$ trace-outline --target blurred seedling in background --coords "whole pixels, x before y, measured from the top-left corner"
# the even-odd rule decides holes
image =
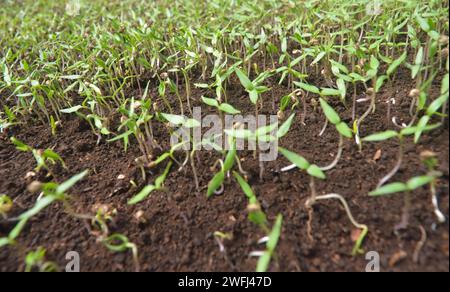
[[[72,216],[83,220],[92,218],[91,216],[81,215],[74,212],[69,202],[70,198],[66,192],[78,182],[88,175],[88,170],[74,176],[68,180],[60,184],[52,182],[43,184],[38,182],[35,187],[36,191],[43,190],[33,207],[20,215],[16,218],[10,218],[9,221],[18,221],[15,227],[10,232],[8,236],[0,239],[0,247],[8,245],[16,245],[16,240],[24,228],[28,221],[48,207],[56,202],[62,202],[67,213]]]
[[[277,259],[276,252],[276,248],[278,244],[281,234],[283,218],[281,214],[277,216],[276,221],[272,229],[268,235],[260,240],[258,243],[266,245],[266,251],[256,251],[251,253],[250,256],[259,258],[257,266],[256,272],[267,272],[269,268],[270,263],[273,257],[276,261]]]
[[[40,247],[36,250],[28,253],[25,258],[25,272],[31,272],[35,270],[35,269],[39,272],[59,272],[60,270],[56,263],[48,261],[46,261],[45,257],[47,252],[45,248]]]
[[[256,196],[251,187],[240,174],[234,171],[233,175],[237,181],[248,200],[247,213],[248,211],[248,219],[253,223],[257,225],[264,231],[267,233],[269,232],[267,225],[267,217],[263,211],[262,212],[261,206]]]
[[[42,149],[34,149],[24,143],[13,137],[11,137],[11,141],[16,147],[19,151],[32,153],[36,161],[37,165],[35,169],[37,173],[42,169],[46,170],[48,174],[46,175],[54,177],[54,175],[51,170],[48,163],[55,165],[58,161],[66,170],[67,168],[63,160],[57,153],[50,149],[40,150]]]
[[[110,251],[117,253],[121,253],[125,252],[129,250],[132,252],[133,260],[135,268],[135,272],[139,272],[140,270],[140,265],[138,255],[138,250],[137,246],[133,243],[129,241],[129,240],[125,235],[119,234],[113,234],[104,240],[103,243]]]

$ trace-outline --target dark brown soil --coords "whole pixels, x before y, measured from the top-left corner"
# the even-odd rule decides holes
[[[195,191],[191,169],[172,170],[166,182],[167,192],[157,192],[140,204],[130,207],[125,203],[141,189],[132,187],[127,181],[134,179],[140,187],[152,182],[163,171],[156,168],[144,183],[133,159],[141,155],[135,144],[125,153],[121,144],[103,142],[96,146],[97,139],[87,124],[73,117],[64,121],[56,136],[52,136],[47,126],[31,125],[15,127],[13,135],[36,148],[52,148],[64,158],[69,170],[54,168],[55,180],[61,182],[86,169],[92,170],[89,176],[70,191],[73,206],[78,213],[92,213],[93,205],[104,204],[118,211],[114,221],[110,225],[111,231],[124,234],[139,247],[139,259],[142,271],[255,271],[256,259],[249,257],[249,253],[261,249],[257,242],[264,234],[246,218],[247,199],[235,182],[227,182],[224,194],[207,200],[205,188],[200,192]],[[369,226],[370,231],[363,246],[366,251],[377,251],[381,255],[381,271],[449,271],[449,223],[439,225],[433,213],[430,196],[426,188],[414,192],[412,217],[410,228],[398,235],[393,232],[394,225],[400,221],[403,198],[401,194],[374,199],[367,195],[395,164],[398,146],[396,140],[384,143],[365,144],[360,154],[353,141],[346,141],[343,157],[336,168],[327,173],[327,180],[316,185],[319,194],[340,193],[347,199],[357,220]],[[284,218],[281,240],[277,250],[278,260],[272,263],[270,271],[364,271],[367,263],[364,255],[354,257],[350,255],[353,245],[351,237],[353,228],[340,205],[333,201],[320,203],[314,207],[313,234],[315,241],[311,242],[307,236],[308,213],[304,206],[309,194],[309,178],[302,172],[279,173],[279,169],[288,163],[282,158],[267,164],[263,183],[258,178],[258,164],[249,153],[241,153],[244,169],[250,172],[250,181],[271,223],[280,212]],[[65,254],[73,250],[80,253],[82,271],[134,271],[131,253],[114,254],[97,241],[82,222],[66,214],[61,205],[56,204],[37,215],[28,224],[19,238],[20,246],[0,249],[0,271],[23,271],[25,253],[41,246],[47,248],[47,259],[56,262],[61,268],[66,265]],[[313,113],[312,107],[308,104],[306,126],[301,125],[299,117],[288,136],[282,140],[281,146],[302,154],[310,161],[322,166],[332,161],[337,150],[338,136],[330,126],[322,137],[318,136],[324,121],[321,113]],[[17,215],[34,205],[37,196],[26,191],[31,180],[25,178],[26,173],[33,170],[35,162],[30,154],[18,152],[4,137],[0,142],[0,192],[11,196],[15,203],[12,215]],[[438,185],[441,210],[449,217],[448,178],[449,173],[448,142],[448,126],[424,136],[417,146],[408,138],[403,166],[392,181],[403,181],[426,172],[418,156],[424,150],[431,150],[439,154],[440,169],[444,174]],[[392,113],[408,123],[410,81],[406,74],[401,74],[393,85],[384,89],[378,96],[377,111],[368,117],[362,128],[362,136],[391,128],[386,122],[386,99],[391,96],[398,101]],[[215,163],[216,155],[201,151],[197,162],[201,186],[206,187],[213,174],[208,170]],[[244,92],[237,84],[230,91],[230,103],[245,112],[253,112]],[[233,233],[233,240],[226,241],[226,257],[221,252],[212,234],[216,231]],[[289,92],[286,88],[274,86],[273,90],[264,96],[266,102],[263,114],[272,114],[271,95],[278,97]],[[428,239],[420,253],[419,263],[413,262],[413,253],[421,237],[419,226],[424,226]],[[350,124],[351,111],[334,102],[342,117]],[[7,235],[14,225],[0,220],[0,237]],[[156,130],[156,137],[163,145],[167,145],[168,136],[162,128]],[[146,223],[138,222],[134,215],[143,210]],[[196,90],[192,93],[197,105],[202,92]],[[358,109],[359,115],[365,111],[367,104],[361,104]],[[403,252],[407,255],[399,261],[392,260]],[[381,149],[381,157],[377,162],[372,158]],[[45,174],[40,173],[37,179],[45,180]],[[125,175],[126,180],[118,180],[118,175]]]

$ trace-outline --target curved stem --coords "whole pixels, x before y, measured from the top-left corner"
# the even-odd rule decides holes
[[[440,211],[439,206],[437,195],[436,191],[435,182],[432,182],[430,185],[430,189],[432,200],[432,204],[434,208],[434,212],[436,216],[438,219],[439,223],[444,223],[446,222],[446,218],[444,214]]]
[[[386,183],[397,173],[401,166],[403,161],[403,147],[404,149],[403,142],[403,138],[400,138],[400,142],[398,156],[397,162],[393,169],[384,177],[380,180],[377,186],[377,188],[379,188],[383,186]]]
[[[325,167],[324,167],[319,168],[323,171],[327,171],[333,169],[337,164],[341,158],[343,150],[344,139],[342,135],[338,135],[340,136],[339,147],[338,152],[333,162],[329,165]]]
[[[332,193],[333,194],[329,194],[315,197],[313,204],[318,201],[323,200],[336,199],[340,201],[340,202],[343,206],[346,212],[349,219],[354,226],[359,229],[363,229],[357,241],[356,242],[351,255],[355,255],[361,251],[361,246],[368,232],[368,226],[363,224],[358,223],[353,216],[346,200],[342,196],[338,194]],[[311,204],[308,199],[307,203],[307,206]]]
[[[325,122],[323,127],[320,133],[319,132],[319,136],[322,136],[327,128],[328,124],[328,120],[325,116]]]
[[[357,121],[357,127],[356,125],[357,130],[356,137],[356,141],[360,148],[360,152],[362,147],[360,139],[360,126],[361,124],[370,113],[374,110],[375,106],[375,93],[373,93],[371,97],[371,103],[369,107],[366,111]]]

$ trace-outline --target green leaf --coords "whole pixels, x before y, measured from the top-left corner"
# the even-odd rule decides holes
[[[370,68],[373,70],[378,70],[380,63],[376,57],[372,55],[370,61]]]
[[[280,153],[287,158],[290,162],[294,164],[299,168],[303,170],[307,170],[310,166],[310,164],[306,159],[299,155],[293,152],[292,152],[280,147],[279,150]]]
[[[256,198],[256,197],[252,189],[248,183],[236,172],[233,172],[234,177],[235,177],[239,184],[241,188],[244,192],[248,199]]]
[[[243,71],[238,68],[237,67],[235,71],[241,83],[244,87],[246,90],[250,92],[250,91],[254,90],[255,86],[254,85]]]
[[[273,132],[278,126],[278,123],[274,123],[266,126],[261,126],[263,127],[258,128],[255,134],[256,137],[261,137],[267,134],[269,134]]]
[[[279,239],[281,235],[281,232],[283,220],[282,214],[278,215],[276,221],[272,230],[269,236],[269,240],[267,243],[267,249],[273,254],[275,250],[278,243]]]
[[[219,106],[219,108],[220,110],[228,114],[234,115],[236,114],[240,114],[241,112],[233,107],[232,105],[225,103],[224,103]]]
[[[319,53],[316,57],[311,64],[311,66],[315,65],[316,64],[322,60],[324,56],[325,57],[326,56],[326,52],[323,51]]]
[[[6,86],[11,86],[11,77],[9,73],[9,70],[6,64],[3,64],[3,76],[4,82],[8,85]]]
[[[277,134],[277,138],[279,139],[285,136],[289,131],[291,127],[293,121],[295,117],[295,113],[293,113],[280,127],[278,130]]]
[[[330,63],[334,66],[338,68],[342,73],[348,74],[349,72],[349,71],[346,66],[337,62],[333,60],[330,60]]]
[[[74,176],[68,180],[64,182],[57,187],[56,192],[58,194],[64,194],[78,182],[88,175],[89,171],[87,170],[84,171]]]
[[[424,51],[423,47],[420,47],[415,59],[415,65],[421,65],[423,61]]]
[[[248,218],[251,222],[257,225],[262,225],[266,223],[267,222],[267,218],[264,212],[260,211],[253,211],[249,213]]]
[[[410,191],[416,190],[417,189],[434,181],[435,179],[435,177],[431,176],[418,176],[420,177],[415,177],[409,180],[406,185]]]
[[[381,187],[374,191],[368,194],[371,196],[382,196],[391,194],[395,193],[408,191],[408,186],[403,183],[393,183]]]
[[[5,238],[0,238],[0,248],[1,248],[10,244],[10,242],[9,238],[7,238],[3,237]]]
[[[216,191],[221,187],[224,181],[225,177],[225,173],[222,171],[220,171],[220,172],[216,174],[210,182],[208,186],[207,195],[209,197],[211,197],[214,193]]]
[[[346,95],[347,91],[346,84],[345,86],[345,82],[342,78],[338,78],[336,84],[337,82],[338,89],[340,93],[342,101],[343,100],[345,100]]]
[[[353,133],[351,129],[349,127],[345,122],[340,122],[340,123],[336,125],[336,128],[339,133],[343,136],[347,138],[351,138],[353,137]]]
[[[370,135],[362,139],[363,141],[370,142],[375,142],[384,141],[399,136],[398,132],[392,130],[388,130],[388,131],[378,133]]]
[[[430,116],[426,115],[425,114],[419,121],[416,127],[415,128],[416,130],[414,134],[414,141],[416,144],[418,143],[423,132],[431,118]]]
[[[23,218],[17,223],[13,230],[9,233],[8,237],[10,242],[18,237],[22,231],[29,219],[30,218]]]
[[[22,220],[29,219],[37,214],[44,209],[50,205],[55,201],[56,201],[56,197],[52,196],[44,196],[44,197],[37,201],[33,207],[27,211],[21,214],[18,218]]]
[[[228,152],[226,157],[224,161],[223,171],[226,172],[230,170],[231,170],[235,163],[236,157],[236,153],[237,153],[236,149],[236,145],[234,139],[233,140],[233,144]]]
[[[59,111],[62,113],[70,114],[71,113],[78,112],[80,109],[85,108],[83,106],[79,105],[77,106],[76,106],[69,108],[61,110]]]
[[[256,272],[261,273],[267,272],[270,263],[271,257],[271,256],[270,252],[266,251],[258,260]]]
[[[295,85],[306,91],[316,94],[320,95],[320,91],[318,87],[308,84],[300,82],[294,82]]]
[[[388,76],[392,75],[397,69],[401,64],[403,64],[407,57],[407,52],[404,52],[400,57],[392,62],[388,68],[387,73]]]
[[[448,94],[445,94],[434,100],[429,106],[426,113],[428,116],[432,116],[433,115],[442,107],[444,103],[448,100],[449,96]]]
[[[152,185],[147,185],[149,186],[144,187],[138,194],[128,201],[128,205],[134,205],[146,199],[151,193],[157,189],[156,186]]]
[[[324,99],[320,98],[320,103],[325,115],[330,122],[335,125],[339,124],[342,121],[337,113]]]
[[[226,130],[225,131],[225,132],[228,136],[239,139],[249,139],[253,137],[254,137],[254,135],[250,130],[246,129],[234,129],[228,130],[230,129]]]
[[[11,137],[10,139],[13,144],[15,145],[17,150],[25,152],[28,152],[32,150],[31,147],[30,147],[21,141],[15,138],[16,137]]]
[[[183,126],[187,128],[194,128],[201,127],[201,123],[198,121],[194,119],[188,119],[184,122]]]
[[[219,107],[219,103],[216,99],[210,98],[209,98],[202,96],[202,99],[203,103],[204,103],[210,106],[218,108]]]
[[[172,124],[176,125],[180,125],[184,124],[186,119],[183,116],[170,114],[162,113],[163,118]]]
[[[251,90],[249,93],[249,97],[251,102],[254,104],[256,104],[259,98],[259,95],[256,89],[255,90]]]
[[[419,15],[417,15],[416,18],[418,23],[422,30],[426,31],[424,32],[429,32],[431,29],[430,24],[429,26],[428,20],[425,19]]]
[[[60,155],[53,151],[49,149],[45,149],[42,155],[42,156],[47,159],[51,159],[52,160],[61,162],[61,163],[65,169],[66,167],[64,160],[61,157]]]
[[[307,173],[312,176],[323,180],[326,179],[326,176],[320,168],[316,165],[310,165],[307,169]]]
[[[336,89],[330,88],[322,88],[321,93],[322,96],[341,96],[341,91]]]
[[[382,87],[384,83],[388,78],[388,76],[386,75],[382,75],[377,78],[376,83],[375,92],[379,92]]]

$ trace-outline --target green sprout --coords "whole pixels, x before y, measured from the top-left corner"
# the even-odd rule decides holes
[[[264,231],[268,232],[268,229],[266,225],[267,221],[267,218],[265,214],[262,210],[257,198],[249,184],[245,180],[239,173],[233,172],[234,177],[238,182],[241,188],[247,197],[249,202],[247,207],[248,213],[249,211],[248,219],[255,224],[261,227]]]
[[[38,149],[34,149],[24,143],[20,141],[14,137],[11,137],[11,142],[16,146],[17,150],[24,152],[31,152],[36,160],[37,165],[35,169],[38,173],[42,168],[46,170],[49,176],[54,176],[48,164],[49,161],[53,165],[59,162],[66,170],[67,168],[65,164],[64,161],[57,153],[50,149],[42,150]]]
[[[281,233],[283,219],[282,215],[278,215],[275,223],[271,231],[267,237],[260,241],[262,243],[266,243],[266,250],[263,252],[255,252],[251,253],[251,256],[258,256],[259,258],[257,265],[256,272],[267,272],[272,258],[275,257],[276,259],[276,248],[278,244]]]
[[[59,267],[55,263],[47,261],[45,261],[46,249],[40,247],[35,251],[29,252],[26,256],[25,261],[26,265],[25,270],[25,272],[30,272],[36,267],[39,271],[40,272],[57,272],[59,271]]]
[[[74,176],[68,180],[60,184],[52,182],[39,185],[42,190],[42,194],[33,207],[23,213],[16,218],[11,218],[12,221],[19,221],[11,231],[8,236],[0,239],[0,248],[7,245],[15,245],[17,237],[19,236],[27,223],[32,218],[51,205],[56,202],[62,202],[66,208],[66,212],[76,217],[83,217],[80,219],[86,219],[86,216],[79,216],[73,212],[68,201],[69,197],[66,192],[78,182],[88,175],[88,170]]]
[[[127,250],[131,250],[135,267],[135,271],[138,272],[140,271],[140,267],[138,255],[138,250],[137,246],[133,243],[130,242],[128,238],[124,235],[120,234],[114,234],[112,235],[111,235],[103,241],[103,243],[107,248],[113,252],[118,253],[126,252]]]

